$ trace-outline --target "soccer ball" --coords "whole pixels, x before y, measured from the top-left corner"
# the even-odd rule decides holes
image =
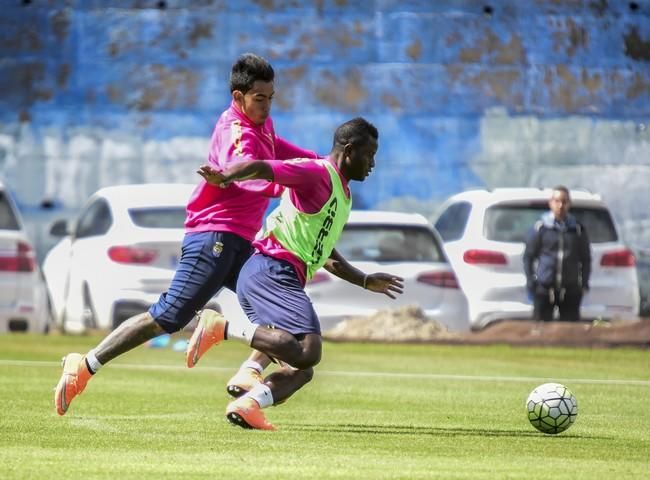
[[[573,394],[566,386],[558,383],[545,383],[535,388],[530,394],[526,402],[526,410],[530,423],[541,432],[549,434],[557,434],[566,430],[574,423],[578,413],[578,409],[576,397]]]

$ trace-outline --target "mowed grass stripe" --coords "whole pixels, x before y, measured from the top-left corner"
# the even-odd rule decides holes
[[[482,375],[434,374],[378,371],[373,372],[365,371],[344,371],[318,370],[318,375],[364,377],[393,378],[439,380],[451,380],[483,382],[488,381],[523,382],[542,382],[549,381],[562,382],[562,381],[581,384],[641,386],[650,387],[650,381],[645,380],[613,379],[590,379],[563,377],[530,377],[508,376]],[[184,366],[153,364],[124,364],[116,363],[110,365],[110,369],[141,370],[168,371],[184,371],[189,369]],[[33,367],[59,367],[61,362],[0,359],[0,366]],[[204,366],[191,371],[211,373],[212,372],[233,372],[233,367],[224,367]]]

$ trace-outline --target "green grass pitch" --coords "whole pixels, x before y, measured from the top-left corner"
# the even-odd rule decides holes
[[[75,399],[66,416],[58,417],[53,408],[53,388],[60,376],[60,357],[69,351],[87,352],[101,337],[0,335],[0,479],[58,479],[179,479],[429,479],[647,479],[650,473],[650,351],[629,349],[518,348],[503,346],[463,346],[326,343],[314,380],[283,405],[266,409],[267,416],[279,429],[275,432],[248,431],[228,425],[223,414],[228,400],[224,384],[250,350],[231,342],[211,349],[194,370],[184,368],[184,354],[167,349],[138,348],[109,364],[91,381],[83,395]],[[558,436],[540,434],[528,422],[523,404],[532,388],[549,380],[566,384],[578,398],[579,412],[575,425]]]

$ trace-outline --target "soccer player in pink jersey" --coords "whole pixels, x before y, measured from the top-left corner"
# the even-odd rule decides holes
[[[169,288],[147,312],[129,318],[86,354],[70,353],[64,357],[62,375],[55,389],[55,409],[60,416],[66,413],[72,400],[84,390],[89,379],[107,362],[159,335],[178,331],[187,325],[199,310],[224,286],[234,290],[240,269],[253,251],[251,243],[260,228],[270,197],[280,195],[282,188],[266,181],[241,181],[226,190],[201,180],[188,202],[182,253],[176,272]],[[261,159],[319,158],[316,153],[299,148],[276,136],[270,114],[274,90],[274,70],[266,60],[254,54],[243,54],[233,65],[230,78],[232,105],[220,116],[212,135],[207,164],[219,170],[232,167],[238,163]],[[257,353],[252,356],[261,370],[270,360],[262,354]]]

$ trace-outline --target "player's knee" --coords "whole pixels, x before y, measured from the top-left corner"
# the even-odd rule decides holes
[[[321,359],[322,350],[320,348],[312,350],[308,353],[307,358],[310,367],[314,367],[320,363]]]
[[[301,370],[306,370],[310,369],[318,364],[320,360],[320,355],[310,351],[306,351],[299,348],[291,349],[291,353],[287,352],[288,353],[285,358],[285,361],[295,368]]]
[[[320,362],[322,350],[320,343],[310,341],[300,340],[290,333],[276,330],[275,335],[276,345],[283,354],[279,357],[295,368],[302,370],[311,368],[315,366]]]
[[[321,349],[304,349],[294,363],[291,365],[302,370],[310,370],[320,362],[321,358]]]

